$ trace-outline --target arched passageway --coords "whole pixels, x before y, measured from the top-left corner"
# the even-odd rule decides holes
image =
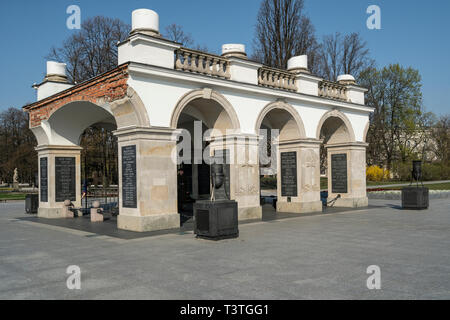
[[[261,174],[266,178],[271,175],[276,176],[277,186],[277,199],[276,208],[277,212],[313,212],[322,210],[319,193],[319,143],[314,139],[306,139],[305,129],[299,114],[292,106],[283,102],[274,102],[264,108],[257,120],[256,127],[262,138],[260,142]]]
[[[192,203],[198,200],[210,198],[210,165],[213,161],[224,164],[225,181],[223,186],[214,192],[216,197],[238,201],[238,215],[240,220],[261,218],[261,209],[259,202],[257,151],[257,141],[256,136],[242,135],[240,131],[240,125],[232,105],[221,95],[210,89],[194,90],[181,98],[173,113],[171,123],[172,128],[181,129],[178,146],[178,198],[178,209],[183,219],[188,219],[192,211]]]
[[[208,157],[210,155],[210,143],[216,137],[221,137],[234,132],[235,128],[232,120],[227,112],[221,104],[213,99],[195,98],[187,103],[178,114],[176,129],[182,129],[178,146],[180,148],[177,161],[177,191],[178,211],[180,215],[181,224],[191,220],[193,213],[193,204],[198,200],[205,200],[210,199],[210,161]],[[224,163],[225,183],[223,189],[224,193],[230,197],[230,163]]]
[[[365,170],[365,160],[366,144],[362,142],[356,142],[354,132],[351,123],[347,117],[341,112],[335,110],[327,113],[323,116],[317,129],[317,135],[323,142],[320,153],[321,175],[327,178],[328,203],[335,206],[356,207],[367,206]]]
[[[110,165],[108,175],[117,178],[117,146],[116,139],[112,136],[111,131],[117,129],[115,119],[108,106],[100,106],[87,101],[75,101],[62,106],[49,115],[47,120],[43,121],[38,130],[42,132],[38,140],[41,140],[38,147],[40,170],[40,198],[39,217],[58,218],[63,215],[62,204],[65,200],[71,200],[75,207],[82,208],[82,197],[86,195],[88,186],[87,178],[89,169],[87,156],[89,152],[91,157],[98,156],[101,160],[98,169],[102,169],[100,174],[102,186],[105,186],[105,182],[109,185],[105,175],[106,171],[106,166]],[[102,135],[107,135],[112,139],[111,143],[114,150],[112,154],[103,154],[103,158],[95,154],[107,150],[106,145],[95,145],[95,152],[87,149],[83,150],[82,145],[86,147],[88,140],[100,139]]]
[[[113,132],[117,129],[116,124],[101,122],[89,126],[82,134],[80,138],[81,156],[82,198],[82,207],[85,214],[88,213],[94,201],[100,201],[100,206],[108,217],[115,218],[119,213],[118,203],[119,197],[118,189],[119,181],[118,156],[118,149],[117,138]]]

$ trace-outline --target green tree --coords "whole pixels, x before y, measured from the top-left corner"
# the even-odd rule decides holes
[[[422,101],[421,85],[421,77],[418,71],[410,67],[406,68],[398,64],[392,64],[381,69],[371,67],[362,72],[360,76],[360,84],[364,87],[368,88],[366,104],[374,108],[374,112],[371,116],[368,137],[369,146],[368,151],[368,160],[369,164],[385,165],[390,170],[395,160],[406,160],[405,155],[412,150],[405,149],[412,147],[406,141],[413,141],[416,147],[420,145],[417,140],[422,134],[429,122],[427,118],[431,115],[424,113]]]
[[[358,33],[354,33],[342,35],[338,32],[334,34],[324,36],[318,52],[319,59],[317,59],[317,64],[316,69],[319,76],[331,81],[336,81],[338,76],[342,74],[349,74],[354,76],[358,81],[359,75],[362,71],[374,65],[374,61],[370,58],[367,44]]]
[[[442,164],[446,165],[450,165],[450,114],[446,114],[448,115],[443,115],[439,117],[433,128],[432,132],[433,138],[433,143],[431,143],[432,150],[437,158]]]

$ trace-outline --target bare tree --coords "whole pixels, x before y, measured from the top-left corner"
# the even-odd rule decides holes
[[[340,73],[342,68],[340,59],[341,53],[341,36],[338,32],[332,35],[328,35],[324,36],[320,50],[319,66],[318,67],[320,75],[326,79],[335,81]]]
[[[324,36],[320,49],[317,69],[317,73],[328,80],[335,81],[340,74],[350,74],[358,78],[361,72],[374,64],[373,60],[369,56],[369,49],[367,48],[367,44],[358,33],[353,33],[343,36],[339,33]]]
[[[342,49],[342,59],[341,57],[342,71],[346,74],[351,74],[357,77],[361,71],[368,67],[373,65],[373,61],[369,57],[369,49],[367,48],[367,44],[361,37],[358,33],[352,33],[345,36],[343,40]]]
[[[37,154],[34,148],[36,144],[35,138],[28,126],[28,115],[20,110],[15,108],[10,108],[0,113],[0,180],[7,182],[12,182],[14,168],[18,168],[19,174],[19,181],[24,182],[33,183],[34,179],[34,175],[37,171]]]
[[[287,62],[291,57],[304,54],[308,54],[310,66],[314,66],[315,52],[318,47],[315,35],[315,30],[309,18],[303,14],[304,4],[304,0],[263,0],[261,4],[257,18],[254,43],[254,53],[252,57],[255,60],[270,66],[280,68],[287,68]]]
[[[192,37],[189,33],[185,33],[180,25],[175,24],[171,24],[166,27],[164,37],[173,41],[181,43],[186,47],[192,47],[194,44]]]
[[[184,31],[182,26],[175,24],[171,24],[165,28],[165,32],[164,37],[170,40],[181,43],[185,47],[193,49],[198,51],[207,52],[215,54],[219,54],[213,50],[209,49],[206,45],[201,45],[195,42],[190,33],[187,33]]]
[[[117,66],[117,43],[126,39],[130,30],[130,26],[117,19],[115,19],[99,16],[87,19],[83,22],[79,31],[77,31],[64,41],[61,47],[53,47],[46,58],[55,60],[67,63],[68,77],[71,82],[76,83],[81,82],[105,72]]]

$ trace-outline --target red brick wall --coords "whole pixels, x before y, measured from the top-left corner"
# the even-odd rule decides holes
[[[127,72],[128,64],[124,64],[104,74],[68,89],[60,93],[24,107],[24,110],[30,114],[30,127],[39,126],[42,120],[47,120],[54,111],[70,102],[79,101],[88,101],[96,104],[100,104],[105,102],[109,102],[123,98],[126,94],[128,86],[127,87],[128,74]]]

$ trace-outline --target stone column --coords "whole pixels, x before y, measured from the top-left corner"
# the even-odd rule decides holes
[[[322,203],[320,199],[320,140],[312,139],[295,139],[297,140],[282,141],[278,143],[277,162],[277,194],[278,198],[277,205],[277,211],[282,212],[299,213],[318,212],[322,212]],[[296,162],[296,195],[282,186],[286,181],[287,177],[283,177],[286,168],[282,168],[283,163],[282,158],[282,154],[289,158],[293,159],[292,155],[295,155]],[[292,183],[289,188],[295,187]]]
[[[230,199],[238,202],[238,220],[253,220],[262,218],[262,208],[260,204],[259,162],[258,157],[258,136],[249,134],[227,134],[229,135],[213,138],[211,138],[210,151],[210,155],[213,155],[215,150],[228,150],[230,153]]]
[[[43,218],[66,218],[63,212],[64,200],[71,200],[75,207],[81,207],[81,178],[80,155],[82,148],[78,146],[69,146],[41,145],[36,148],[38,155],[39,181],[39,202],[38,217]]]
[[[172,153],[177,144],[176,135],[173,134],[175,130],[167,128],[131,128],[117,130],[114,134],[118,137],[119,179],[119,205],[118,228],[128,230],[141,232],[159,230],[180,228],[180,217],[177,211],[177,169],[176,162],[172,160]]]
[[[335,199],[338,195],[342,196],[336,202],[334,206],[341,207],[363,207],[368,205],[368,200],[366,192],[366,150],[367,144],[362,142],[351,143],[331,144],[325,146],[327,150],[328,176],[328,191],[329,189],[328,201]]]

